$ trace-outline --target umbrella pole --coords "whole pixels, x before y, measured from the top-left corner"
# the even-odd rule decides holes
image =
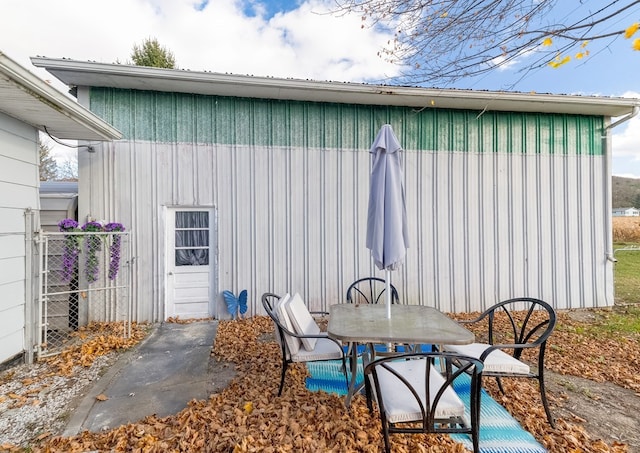
[[[389,269],[385,269],[385,278],[386,290],[385,288],[386,296],[386,301],[387,319],[390,319],[391,315],[391,305],[392,301],[391,286],[390,277],[391,279],[390,271]]]

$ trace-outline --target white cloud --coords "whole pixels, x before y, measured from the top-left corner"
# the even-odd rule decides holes
[[[613,174],[617,176],[640,178],[640,114],[613,129],[612,138]],[[621,97],[634,98],[640,98],[640,93],[628,91],[622,94]]]
[[[128,61],[134,44],[139,44],[149,37],[153,37],[174,53],[179,68],[202,71],[284,77],[309,78],[319,80],[362,81],[397,74],[397,67],[383,62],[377,55],[378,49],[389,37],[370,29],[361,29],[359,17],[318,14],[327,11],[328,5],[319,0],[310,0],[291,11],[277,14],[270,18],[258,16],[249,17],[242,12],[242,3],[232,0],[211,1],[202,11],[198,11],[194,0],[105,0],[88,2],[80,0],[3,0],[3,13],[0,17],[0,50],[36,72],[27,57],[36,55],[111,63]]]

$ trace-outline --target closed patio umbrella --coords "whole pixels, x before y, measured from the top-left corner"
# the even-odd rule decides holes
[[[395,270],[403,263],[409,245],[402,164],[402,148],[390,124],[385,124],[381,128],[370,150],[373,161],[370,182],[370,191],[368,209],[366,247],[371,250],[374,262],[380,270],[385,270],[387,318],[390,318],[391,293],[390,286],[390,271]]]

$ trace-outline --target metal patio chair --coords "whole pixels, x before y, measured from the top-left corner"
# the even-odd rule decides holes
[[[386,301],[386,283],[384,279],[376,277],[366,277],[354,281],[348,288],[346,294],[346,299],[347,303],[364,304],[384,304]],[[368,346],[371,351],[371,356],[390,354],[394,354],[402,352],[413,352],[417,345],[410,345],[406,344],[400,345],[387,345],[388,351],[382,351],[374,349],[374,345],[370,344]],[[399,294],[396,288],[390,284],[392,304],[400,304]],[[349,349],[347,354],[349,357],[353,345],[349,344]],[[399,350],[400,346],[404,347],[404,351]]]
[[[549,424],[554,428],[554,421],[549,408],[546,394],[544,378],[544,360],[547,342],[556,325],[556,313],[551,305],[541,300],[527,297],[521,297],[503,301],[489,308],[478,317],[474,319],[460,322],[464,324],[473,324],[487,319],[486,343],[475,343],[468,345],[444,345],[443,350],[475,357],[484,363],[483,376],[495,377],[501,392],[505,394],[501,378],[529,378],[538,380],[541,398]],[[530,366],[521,360],[524,351],[531,351],[537,364],[537,370],[532,370]]]
[[[366,277],[355,281],[348,287],[346,294],[346,299],[347,303],[364,304],[372,304],[385,303],[386,297],[386,283],[384,279],[376,277]],[[398,292],[394,286],[390,284],[391,290],[392,304],[399,304],[399,297]]]
[[[364,369],[367,394],[367,404],[372,412],[374,399],[378,406],[385,449],[387,453],[391,451],[389,435],[396,433],[461,433],[470,434],[474,452],[479,452],[479,427],[480,415],[482,362],[474,358],[458,354],[442,352],[421,352],[380,358],[368,364]],[[469,410],[465,410],[465,404],[454,391],[453,384],[458,378],[468,381],[460,385],[470,385]],[[440,369],[449,370],[445,375],[441,374]]]
[[[338,359],[342,361],[342,369],[345,375],[345,382],[348,388],[349,384],[344,350],[340,342],[328,337],[326,332],[321,332],[319,327],[312,318],[306,307],[297,306],[298,319],[291,317],[297,312],[288,310],[287,306],[294,300],[287,293],[284,298],[272,293],[263,293],[262,298],[262,305],[274,324],[276,340],[281,349],[282,365],[281,378],[278,393],[278,397],[282,393],[287,369],[290,363],[299,363],[334,360]]]

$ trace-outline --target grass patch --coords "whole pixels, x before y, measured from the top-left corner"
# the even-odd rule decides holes
[[[600,321],[591,325],[587,329],[590,334],[609,336],[631,336],[640,335],[640,305],[632,306],[619,307],[612,311],[607,313],[605,317]]]
[[[613,248],[615,258],[618,260],[614,267],[614,277],[615,299],[615,304],[638,304],[640,307],[640,243],[622,242],[615,242]]]

